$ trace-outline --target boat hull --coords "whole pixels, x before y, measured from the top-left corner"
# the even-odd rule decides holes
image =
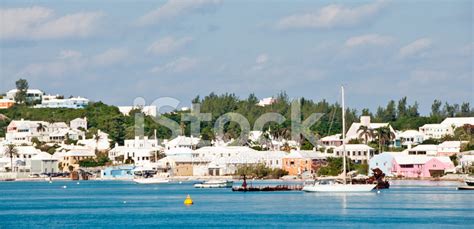
[[[369,192],[375,188],[377,186],[374,184],[353,184],[345,185],[339,184],[337,185],[310,185],[304,186],[302,190],[306,192]]]
[[[234,181],[225,181],[221,182],[209,183],[195,184],[194,187],[197,188],[232,188],[233,182]]]

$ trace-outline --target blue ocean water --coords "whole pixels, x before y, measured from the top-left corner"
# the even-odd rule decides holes
[[[194,189],[191,182],[153,185],[140,185],[124,181],[80,181],[80,185],[71,181],[57,181],[51,184],[47,182],[0,182],[0,228],[7,228],[133,228],[156,227],[305,227],[412,228],[474,228],[474,191],[456,191],[457,182],[427,182],[414,181],[394,182],[391,189],[378,192],[350,194],[328,194],[293,192],[240,193],[225,189]],[[189,193],[196,204],[187,207],[182,203]]]

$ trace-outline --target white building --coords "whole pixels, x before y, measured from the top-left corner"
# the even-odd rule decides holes
[[[36,137],[40,140],[46,135],[46,128],[48,124],[47,122],[37,121],[32,121],[26,120],[20,119],[22,120],[12,120],[7,127],[6,140],[14,144],[30,144],[32,139]]]
[[[165,147],[165,154],[167,149],[168,150],[169,150],[173,148],[186,148],[195,149],[198,144],[200,140],[200,138],[194,137],[193,136],[189,137],[180,135],[175,138],[169,141],[165,139],[163,143]]]
[[[87,118],[85,117],[83,118],[77,118],[70,121],[70,128],[73,129],[79,130],[80,129],[87,130]]]
[[[343,143],[341,134],[334,134],[336,135],[332,135],[324,137],[320,139],[320,142],[322,146],[330,148],[334,148],[339,146]]]
[[[276,102],[276,99],[275,99],[271,97],[267,97],[269,98],[264,98],[260,100],[257,104],[258,106],[262,106],[262,107],[270,105]]]
[[[19,171],[28,171],[30,167],[32,157],[36,155],[41,152],[41,151],[37,149],[32,146],[16,146],[15,149],[17,150],[16,154],[13,154],[13,167],[11,164],[10,155],[6,154],[5,153],[6,145],[3,146],[0,146],[0,154],[3,159],[4,157],[3,161],[8,162],[3,165],[4,167],[0,169],[4,170],[5,172],[6,168],[14,168],[14,170]]]
[[[438,151],[437,155],[440,156],[450,156],[454,154],[459,153],[461,150],[461,146],[462,142],[460,141],[444,141],[437,146],[437,151]]]
[[[55,173],[59,172],[59,170],[58,166],[59,162],[58,159],[48,153],[44,152],[39,152],[39,153],[31,158],[31,162],[30,171],[32,174],[51,173]]]
[[[360,139],[365,141],[364,136],[360,136],[360,134],[359,130],[360,126],[366,126],[370,129],[374,130],[381,127],[385,127],[389,126],[391,132],[395,133],[394,129],[388,124],[390,123],[371,123],[371,119],[370,116],[361,116],[360,118],[360,122],[358,123],[354,122],[352,124],[347,132],[346,137],[347,140],[356,139]],[[369,136],[368,140],[369,142],[373,140],[373,138]]]
[[[447,118],[439,124],[426,124],[420,127],[419,130],[422,133],[428,138],[433,138],[437,139],[441,138],[446,135],[453,135],[456,128],[461,127],[466,124],[474,125],[474,117],[457,117],[453,118]]]
[[[119,111],[124,115],[128,116],[131,110],[135,109],[139,109],[146,115],[156,117],[157,115],[157,107],[153,105],[151,106],[118,106]]]
[[[363,161],[368,161],[374,156],[374,152],[375,152],[373,148],[364,144],[346,144],[345,148],[346,154],[346,156],[352,160],[356,163],[360,163]],[[335,157],[341,157],[344,155],[343,151],[343,147],[342,145],[340,146],[335,148],[334,153]]]
[[[95,140],[95,135],[93,139],[83,139],[78,141],[78,144],[83,145],[87,147],[95,149],[96,148],[100,151],[102,151],[110,149],[110,143],[111,141],[108,134],[102,131],[98,130],[99,140]]]
[[[89,100],[85,98],[79,97],[65,98],[67,99],[50,98],[48,97],[47,99],[43,99],[41,103],[34,106],[34,108],[70,108],[75,109],[84,108],[89,104]]]
[[[224,147],[203,147],[193,151],[193,159],[210,161],[206,170],[197,175],[210,175],[210,176],[235,174],[239,166],[246,165],[264,164],[266,166],[272,168],[282,168],[283,164],[282,159],[287,153],[280,151],[257,151],[248,147],[238,146],[228,146]]]
[[[434,144],[422,144],[424,145],[419,145],[413,148],[407,150],[409,155],[421,155],[436,156],[438,152],[438,146]]]
[[[37,101],[41,101],[44,94],[45,93],[40,90],[36,89],[28,89],[26,94],[27,94],[26,98],[28,102]],[[6,98],[11,100],[15,100],[15,96],[18,91],[17,89],[12,89],[6,93]]]
[[[153,162],[158,153],[159,152],[164,151],[162,147],[158,145],[158,139],[150,139],[146,136],[141,139],[137,135],[134,139],[124,140],[124,146],[119,146],[117,143],[114,148],[109,151],[108,154],[109,158],[115,163],[124,163],[128,160],[132,160],[135,165],[140,166],[146,166]],[[118,159],[121,158],[121,160]]]
[[[400,141],[402,145],[407,146],[410,148],[412,145],[416,145],[420,144],[425,140],[425,136],[423,133],[416,130],[407,130],[399,133],[397,133],[397,137]]]
[[[74,129],[69,128],[66,123],[62,122],[49,123],[41,121],[31,121],[21,119],[23,120],[14,120],[7,126],[6,140],[14,144],[31,144],[32,139],[36,138],[41,141],[48,142],[62,142],[68,138],[72,140],[84,139],[85,133],[81,131]]]

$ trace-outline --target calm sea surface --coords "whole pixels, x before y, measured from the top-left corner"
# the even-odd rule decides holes
[[[379,192],[352,194],[325,194],[293,192],[241,193],[233,192],[229,189],[194,189],[191,183],[175,183],[155,185],[140,185],[123,181],[80,181],[80,183],[57,181],[51,184],[44,182],[0,182],[0,228],[57,228],[61,227],[84,228],[118,228],[169,227],[311,227],[408,228],[474,228],[474,191],[456,191],[457,182],[427,182],[413,181],[393,182],[391,189]],[[196,204],[184,207],[183,201],[189,193]]]

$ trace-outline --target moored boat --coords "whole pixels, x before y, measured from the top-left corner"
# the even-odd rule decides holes
[[[323,180],[316,180],[314,183],[305,185],[302,190],[306,192],[369,192],[375,188],[377,184],[357,184],[347,183],[346,178],[347,178],[346,159],[347,155],[346,150],[346,144],[347,138],[346,140],[345,121],[345,112],[344,93],[344,89],[345,88],[341,87],[342,107],[342,136],[343,158],[343,183],[336,182],[334,179],[330,180],[325,179]]]
[[[205,182],[197,184],[194,185],[195,188],[232,188],[233,182],[234,181],[228,180],[210,180]]]
[[[167,178],[158,177],[155,177],[151,178],[137,178],[133,179],[134,182],[140,184],[156,184],[169,183],[169,179]]]
[[[469,177],[469,176],[465,178],[464,181],[466,185],[459,186],[458,189],[459,190],[474,190],[474,177]]]

